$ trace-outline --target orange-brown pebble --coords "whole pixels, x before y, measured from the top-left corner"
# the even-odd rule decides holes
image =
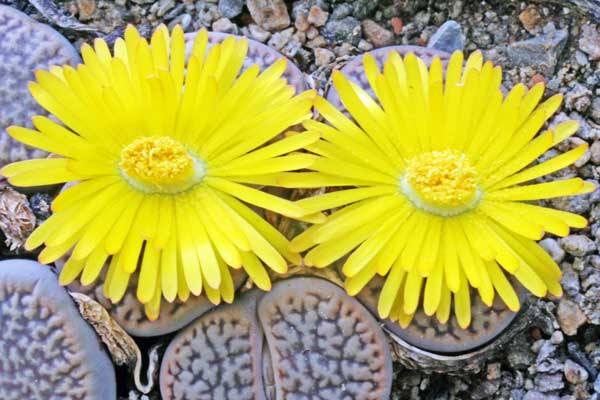
[[[390,22],[394,33],[395,35],[399,35],[402,33],[403,29],[403,24],[402,20],[398,17],[393,17]]]
[[[519,15],[519,19],[527,31],[530,31],[536,28],[540,23],[542,18],[538,10],[535,6],[531,5],[523,10]]]
[[[532,78],[531,78],[528,86],[530,88],[539,83],[543,83],[545,86],[547,82],[544,76],[543,75],[538,73],[538,74],[533,75]]]

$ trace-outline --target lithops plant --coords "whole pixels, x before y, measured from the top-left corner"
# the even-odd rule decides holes
[[[401,327],[397,322],[387,318],[382,319],[384,326],[399,346],[403,346],[401,360],[413,367],[423,367],[441,371],[451,372],[471,365],[476,369],[479,360],[485,358],[486,350],[491,357],[492,351],[509,341],[522,327],[521,323],[511,326],[518,313],[507,308],[500,298],[496,297],[490,308],[475,295],[471,295],[472,320],[467,330],[460,327],[456,318],[451,318],[445,323],[441,323],[435,318],[431,318],[422,310],[417,310],[411,323],[407,326]],[[416,46],[390,46],[368,52],[374,59],[378,67],[382,68],[392,50],[403,56],[411,52],[421,59],[429,66],[435,57],[439,58],[443,66],[446,67],[451,55],[442,51]],[[357,84],[371,96],[376,96],[364,71],[363,54],[350,60],[340,71],[352,82]],[[377,316],[377,304],[384,282],[382,277],[376,276],[356,296],[373,314]],[[347,115],[350,115],[341,100],[334,85],[326,94],[327,101]],[[527,292],[519,283],[513,283],[521,302],[526,300]],[[469,363],[469,357],[477,359]]]
[[[529,90],[518,84],[504,97],[501,87],[501,69],[483,62],[481,52],[474,52],[463,65],[463,54],[458,52],[448,59],[427,51],[394,47],[361,57],[341,71],[333,72],[334,91],[327,96],[333,100],[341,98],[343,105],[339,111],[323,98],[317,98],[314,105],[328,124],[311,120],[304,123],[307,132],[318,132],[323,140],[306,147],[320,157],[308,168],[314,171],[295,178],[323,186],[352,187],[301,200],[298,204],[315,212],[336,208],[325,223],[311,227],[292,240],[292,251],[308,251],[304,259],[307,265],[322,268],[342,259],[345,286],[350,295],[357,295],[377,274],[386,278],[378,295],[377,314],[383,318],[391,318],[403,327],[408,327],[418,311],[444,325],[454,315],[460,328],[467,330],[473,320],[472,299],[476,295],[489,308],[499,297],[506,308],[514,312],[520,308],[519,296],[508,277],[520,283],[530,292],[541,297],[547,294],[561,295],[560,269],[536,242],[547,232],[561,236],[567,235],[570,228],[583,228],[587,222],[580,216],[527,203],[535,200],[588,193],[596,189],[593,185],[578,178],[537,184],[530,181],[571,165],[586,151],[586,144],[538,165],[527,167],[551,147],[572,135],[578,128],[576,121],[566,121],[536,136],[537,132],[560,106],[562,96],[556,95],[539,104],[544,91],[543,84]],[[515,314],[506,313],[506,318],[491,320],[500,331]],[[461,348],[443,345],[437,351],[470,350],[459,343]],[[435,348],[441,344],[420,339],[420,346]],[[427,56],[425,60],[418,58],[419,52]],[[367,94],[369,86],[374,96]]]
[[[0,73],[0,167],[10,162],[45,156],[47,153],[39,149],[27,146],[20,142],[16,141],[6,134],[5,129],[11,125],[32,126],[31,119],[34,115],[44,114],[44,111],[27,92],[27,85],[34,77],[34,71],[40,69],[47,69],[59,65],[76,65],[80,60],[78,53],[68,41],[59,33],[47,25],[36,22],[26,15],[11,7],[0,5]]]
[[[158,318],[162,297],[168,301],[207,291],[209,297],[231,302],[235,293],[230,269],[243,268],[258,287],[269,290],[271,283],[266,267],[284,273],[288,262],[300,263],[299,255],[289,251],[289,240],[247,205],[265,209],[296,219],[317,222],[325,217],[319,213],[308,213],[292,202],[260,190],[256,185],[278,186],[289,178],[289,172],[310,165],[314,156],[295,151],[319,139],[317,134],[294,134],[280,138],[281,133],[311,116],[313,91],[299,93],[282,77],[287,63],[283,57],[262,72],[257,64],[240,73],[248,51],[248,40],[229,37],[209,47],[209,35],[203,30],[194,39],[187,62],[183,30],[177,25],[171,34],[165,26],[159,26],[148,43],[131,25],[111,51],[103,40],[81,47],[84,63],[75,69],[68,67],[36,72],[37,81],[29,86],[33,97],[66,125],[60,125],[47,118],[39,118],[36,131],[18,127],[8,128],[9,134],[25,143],[56,153],[56,158],[28,160],[6,166],[1,170],[13,185],[28,186],[78,181],[53,200],[53,215],[30,236],[25,246],[31,250],[45,244],[38,260],[49,264],[70,251],[70,256],[60,273],[60,284],[69,284],[80,276],[84,286],[93,283],[108,260],[104,294],[114,303],[122,299],[131,280],[136,278],[136,295],[150,319]]]
[[[309,277],[297,277],[278,281],[269,293],[253,290],[245,293],[232,305],[223,306],[201,317],[177,335],[166,350],[161,367],[160,378],[161,393],[164,399],[295,399],[308,398],[318,400],[339,399],[376,400],[390,398],[392,365],[387,341],[377,322],[359,302],[345,294],[342,288],[322,279]]]
[[[102,272],[98,280],[85,286],[76,281],[68,285],[70,290],[87,294],[102,304],[109,312],[112,317],[131,335],[144,337],[162,335],[178,330],[219,303],[221,299],[217,297],[210,301],[204,293],[198,296],[189,293],[183,298],[177,298],[170,302],[162,298],[160,308],[161,312],[156,320],[149,319],[144,311],[144,305],[139,302],[136,296],[136,283],[139,278],[135,275],[130,280],[126,291],[121,301],[114,303],[107,298],[104,293],[105,272]],[[248,50],[240,71],[244,71],[253,65],[257,65],[260,71],[264,71],[283,56],[274,50],[256,41],[248,40]],[[288,62],[282,75],[299,93],[304,90],[306,86],[303,79],[303,75],[293,63]],[[208,47],[221,43],[232,35],[212,32],[208,32]],[[247,279],[247,274],[242,270],[231,270],[235,290]],[[190,33],[185,35],[185,41],[187,58],[191,53],[198,33]],[[67,258],[61,258],[55,262],[60,272]],[[66,184],[63,191],[69,188],[73,184]],[[104,265],[104,271],[108,270],[108,265]]]
[[[12,259],[0,262],[0,378],[0,398],[7,400],[38,399],[56,400],[63,399],[116,400],[115,371],[107,354],[92,328],[86,324],[79,314],[75,305],[65,289],[58,285],[56,275],[47,267],[33,261]]]

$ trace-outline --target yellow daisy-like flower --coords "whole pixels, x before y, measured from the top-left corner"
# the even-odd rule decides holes
[[[176,26],[171,35],[163,25],[156,30],[149,44],[132,26],[116,41],[113,56],[104,41],[96,39],[94,47],[82,46],[83,65],[36,72],[37,83],[30,83],[30,92],[41,105],[65,124],[40,116],[33,119],[37,131],[14,126],[7,130],[14,139],[55,154],[59,157],[22,161],[4,167],[1,172],[16,186],[34,186],[77,181],[57,196],[52,205],[53,215],[32,234],[25,245],[29,250],[45,244],[38,260],[47,264],[72,251],[60,275],[60,284],[68,284],[81,274],[82,284],[93,283],[106,261],[110,262],[103,291],[115,303],[122,298],[133,273],[139,270],[137,296],[151,319],[158,316],[161,297],[172,302],[177,296],[185,302],[191,292],[198,296],[203,290],[212,302],[232,301],[234,288],[228,267],[243,268],[260,288],[270,289],[270,280],[263,263],[276,272],[285,272],[288,261],[299,263],[299,255],[288,250],[288,240],[244,203],[271,210],[292,218],[319,221],[319,214],[309,216],[300,206],[247,185],[255,183],[273,185],[289,171],[309,166],[314,156],[293,152],[318,140],[318,133],[295,133],[265,146],[284,130],[309,118],[314,94],[308,91],[295,97],[295,89],[281,78],[287,64],[284,57],[261,73],[257,64],[240,73],[247,51],[248,41],[231,37],[209,49],[207,31],[198,33],[187,63],[183,30]]]
[[[544,152],[573,134],[579,125],[574,121],[564,122],[536,136],[539,130],[560,105],[562,98],[557,95],[538,105],[544,90],[543,84],[529,90],[518,84],[504,97],[501,88],[501,68],[483,62],[481,52],[472,53],[463,70],[463,55],[458,51],[450,58],[445,75],[441,59],[435,58],[429,68],[412,53],[403,58],[392,51],[381,73],[371,55],[364,56],[364,70],[378,101],[338,72],[334,72],[333,81],[342,101],[356,124],[322,98],[316,99],[316,108],[329,124],[312,121],[305,122],[306,133],[319,133],[323,140],[306,147],[319,157],[310,168],[315,171],[301,174],[296,179],[297,187],[346,186],[355,187],[300,200],[298,204],[313,212],[341,207],[322,224],[312,226],[292,241],[292,251],[303,251],[313,247],[304,258],[308,266],[325,267],[349,253],[343,265],[347,291],[356,295],[376,274],[387,276],[378,301],[378,311],[381,317],[390,317],[407,327],[421,301],[425,313],[445,323],[449,317],[452,301],[459,325],[467,328],[471,319],[470,287],[476,288],[483,302],[491,306],[496,292],[511,310],[519,310],[519,299],[506,275],[512,276],[536,296],[561,295],[560,269],[536,242],[547,232],[560,236],[568,235],[569,227],[584,228],[587,221],[581,216],[532,204],[535,200],[588,193],[594,190],[594,185],[578,178],[534,184],[530,181],[566,167],[583,155],[588,146],[582,145],[559,156],[529,167]]]

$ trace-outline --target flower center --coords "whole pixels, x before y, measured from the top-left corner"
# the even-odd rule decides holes
[[[477,203],[480,197],[480,192],[477,186],[477,173],[475,169],[470,163],[466,155],[454,150],[445,150],[420,154],[411,159],[405,173],[401,179],[401,187],[402,191],[416,207],[432,213],[444,216],[456,215],[473,208]]]
[[[122,173],[129,183],[133,186],[145,192],[156,193],[154,192],[167,193],[179,192],[185,190],[201,180],[205,172],[203,163],[188,152],[182,143],[168,136],[139,137],[122,149],[119,166]]]

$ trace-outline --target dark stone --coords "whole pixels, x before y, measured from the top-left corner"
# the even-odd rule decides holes
[[[241,14],[244,4],[244,0],[219,0],[218,4],[218,8],[221,14],[225,17],[230,19],[235,17]]]
[[[352,15],[357,18],[362,20],[370,16],[374,13],[377,8],[379,1],[375,0],[355,0],[353,3],[353,8]]]
[[[560,55],[567,41],[568,35],[567,30],[557,30],[551,29],[546,33],[530,39],[516,42],[509,45],[506,50],[507,57],[511,65],[521,67],[531,67],[544,76],[553,76]]]
[[[329,41],[338,44],[346,42],[350,43],[355,46],[358,45],[362,35],[361,25],[360,21],[353,17],[349,16],[339,20],[330,19],[321,30],[321,34]]]

